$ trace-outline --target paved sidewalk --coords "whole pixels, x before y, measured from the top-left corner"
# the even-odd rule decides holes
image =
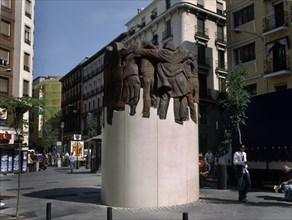
[[[59,168],[51,167],[44,171],[21,174],[21,181],[20,214],[27,219],[46,219],[46,204],[51,202],[52,214],[52,219],[69,220],[92,220],[107,219],[107,207],[100,204],[101,180],[101,176],[96,174],[91,173],[83,167],[70,174],[69,168]],[[250,202],[244,203],[237,202],[237,191],[231,188],[226,190],[217,190],[213,182],[213,187],[202,188],[200,192],[200,200],[191,204],[181,206],[143,209],[130,209],[113,207],[112,220],[125,219],[131,219],[150,220],[163,219],[178,220],[182,219],[183,212],[187,212],[190,220],[225,219],[235,220],[240,219],[258,219],[265,220],[269,219],[273,220],[278,219],[292,219],[292,203],[284,200],[281,193],[277,194],[271,190],[253,190],[248,194]],[[17,187],[17,175],[0,175],[1,195],[4,199],[5,206],[0,207],[0,220],[8,219],[15,214]]]

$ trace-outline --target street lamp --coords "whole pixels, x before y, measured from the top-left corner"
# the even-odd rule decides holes
[[[64,154],[63,141],[63,133],[65,124],[62,120],[61,125],[61,144],[62,150],[62,154]]]
[[[233,32],[238,34],[239,33],[246,33],[260,37],[263,41],[264,40],[262,35],[258,33],[252,32],[247,31],[241,28],[236,28],[232,30],[234,31]]]

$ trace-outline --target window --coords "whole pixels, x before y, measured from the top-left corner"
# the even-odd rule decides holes
[[[204,0],[197,0],[197,6],[201,8],[204,8]]]
[[[1,35],[8,38],[10,37],[10,31],[11,23],[7,21],[2,19],[1,22],[1,30],[0,28],[1,32]]]
[[[31,1],[27,0],[26,0],[25,5],[25,15],[30,18],[31,18]]]
[[[224,27],[221,25],[217,25],[217,40],[223,42],[225,42],[224,35]]]
[[[246,45],[242,47],[238,48],[234,50],[235,63],[236,65],[240,63],[241,62],[245,63],[246,62],[253,60],[255,60],[255,43],[251,43],[251,44]]]
[[[171,21],[172,20],[168,20],[167,22],[166,20],[165,27],[165,31],[163,33],[163,39],[165,39],[172,36]]]
[[[200,105],[199,108],[201,118],[200,116],[199,120],[199,124],[202,125],[207,125],[207,106],[203,105]]]
[[[206,64],[205,59],[206,61],[205,57],[206,59],[206,47],[204,45],[198,44],[198,64],[204,64],[202,65]]]
[[[223,8],[223,4],[219,2],[216,2],[217,6],[217,14],[222,15],[223,15],[223,10],[224,12]]]
[[[226,78],[221,76],[219,78],[219,92],[225,92],[226,90]]]
[[[1,6],[6,9],[9,9],[10,11],[11,7],[11,0],[1,0]]]
[[[31,44],[31,40],[29,39],[31,39],[30,35],[31,31],[30,27],[26,26],[25,27],[25,43],[29,44],[30,46]]]
[[[155,19],[157,16],[157,8],[155,8],[151,13],[151,17],[150,15],[151,20]]]
[[[233,14],[233,16],[234,28],[246,23],[250,21],[254,20],[254,5],[253,5],[246,7],[239,11]]]
[[[30,54],[26,53],[24,53],[24,70],[28,72],[30,72]]]
[[[285,83],[282,83],[275,85],[275,89],[276,91],[280,91],[287,90],[287,84]]]
[[[155,33],[153,33],[153,36],[151,41],[154,46],[158,46],[159,44],[159,36]]]
[[[245,89],[250,95],[251,96],[256,96],[257,94],[257,84],[255,83],[253,84],[247,85],[246,84]]]
[[[7,66],[5,67],[9,66],[9,51],[4,49],[0,49],[0,65],[3,66]]]
[[[0,77],[0,97],[3,97],[8,96],[8,79],[3,77]]]
[[[197,30],[199,34],[200,34],[204,35],[205,33],[205,23],[204,19],[202,19],[198,18],[197,21],[198,30]]]
[[[199,72],[199,92],[200,96],[205,97],[207,96],[207,76],[204,74],[200,74]]]
[[[23,96],[24,96],[28,97],[29,95],[29,81],[25,80],[23,82]]]
[[[166,9],[169,9],[171,6],[171,0],[166,0]]]
[[[218,68],[223,69],[225,69],[225,52],[222,50],[218,50]]]
[[[141,20],[140,28],[144,27],[146,24],[145,18],[144,16]]]

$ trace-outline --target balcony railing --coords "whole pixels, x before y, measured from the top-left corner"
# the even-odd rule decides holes
[[[282,56],[278,57],[275,59],[272,58],[265,60],[264,65],[265,63],[265,74],[269,74],[274,73],[280,71],[286,70],[290,71],[291,70],[290,57],[289,55],[285,55],[287,56]]]
[[[30,67],[26,65],[24,65],[24,70],[28,72],[30,72]]]
[[[222,62],[216,61],[216,71],[218,71],[227,72],[227,63],[226,62]]]
[[[289,20],[288,16],[288,12],[286,11],[284,11],[282,15],[276,14],[271,15],[265,18],[263,18],[263,32],[267,32],[279,27],[286,26],[288,26]]]
[[[204,28],[200,26],[196,25],[195,28],[195,38],[197,37],[206,38],[204,39],[209,39],[209,32],[208,28]]]
[[[172,33],[172,28],[169,28],[165,30],[162,34],[162,39],[164,40],[165,39],[173,36]]]
[[[201,68],[202,66],[206,67],[210,67],[210,58],[208,57],[201,57],[203,58],[198,57],[198,64]]]
[[[29,45],[31,45],[31,41],[29,39],[25,39],[25,43]]]
[[[9,62],[7,60],[1,59],[0,60],[0,65],[5,67],[9,67]]]
[[[224,35],[221,33],[216,32],[215,34],[216,36],[215,43],[218,44],[219,43],[220,44],[227,45],[227,39],[226,35]]]

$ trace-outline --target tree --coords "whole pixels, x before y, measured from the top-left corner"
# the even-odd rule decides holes
[[[18,159],[19,163],[18,174],[18,188],[17,195],[16,214],[16,218],[18,219],[20,218],[19,213],[20,193],[21,159],[21,142],[20,137],[24,135],[24,128],[28,127],[29,120],[23,118],[24,114],[29,111],[36,111],[38,114],[40,111],[44,111],[45,107],[45,100],[41,99],[34,99],[30,97],[7,97],[3,99],[0,99],[0,106],[5,109],[6,109],[8,114],[13,116],[8,121],[8,126],[14,129],[18,140]]]
[[[245,78],[248,73],[246,69],[241,65],[232,69],[227,76],[226,81],[226,94],[225,98],[220,101],[220,105],[224,108],[225,118],[229,123],[229,127],[237,132],[239,137],[239,143],[242,144],[241,130],[240,127],[245,125],[245,121],[247,117],[245,113],[247,107],[250,102],[250,97],[249,93],[245,90],[244,86]]]
[[[92,113],[88,113],[86,122],[88,134],[89,139],[90,138],[96,135],[97,134],[96,125],[95,119]]]
[[[55,131],[53,128],[51,124],[45,124],[44,129],[44,145],[45,149],[52,148],[55,146],[58,139],[59,133],[59,131],[55,129]]]

